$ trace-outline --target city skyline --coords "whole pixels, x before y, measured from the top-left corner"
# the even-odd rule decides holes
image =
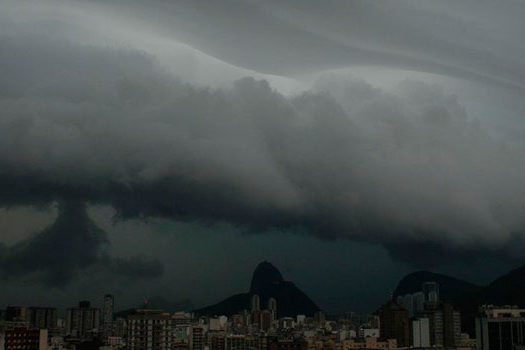
[[[320,349],[345,350],[443,349],[466,350],[513,349],[525,345],[525,310],[514,304],[524,304],[524,297],[520,290],[525,267],[511,271],[484,288],[448,276],[424,272],[413,273],[402,279],[395,291],[372,313],[341,312],[337,314],[327,314],[290,281],[285,280],[279,270],[268,261],[262,261],[254,270],[249,291],[245,294],[236,294],[215,305],[195,310],[188,306],[162,306],[145,298],[142,305],[115,312],[115,296],[111,294],[101,295],[102,304],[100,308],[85,299],[63,311],[54,306],[12,305],[0,310],[0,348],[8,350],[22,349],[31,350],[63,350],[73,349],[113,350],[170,349],[189,350],[292,350],[309,350]]]
[[[423,304],[418,305],[416,313],[410,316],[404,306],[391,298],[374,313],[366,315],[350,314],[328,316],[321,310],[301,314],[301,310],[289,311],[279,316],[279,306],[285,309],[288,297],[269,298],[267,307],[261,306],[261,298],[256,294],[251,294],[244,304],[223,314],[176,311],[168,312],[159,308],[150,308],[146,299],[142,307],[117,313],[113,311],[114,295],[105,294],[103,309],[93,307],[89,300],[80,301],[77,306],[67,308],[65,318],[60,317],[56,308],[12,306],[0,311],[0,345],[6,349],[57,350],[73,349],[77,346],[81,349],[117,350],[122,349],[185,349],[196,350],[271,349],[280,348],[302,350],[320,346],[347,349],[388,349],[427,348],[444,346],[451,349],[468,350],[480,344],[482,349],[505,342],[505,348],[513,344],[522,344],[524,335],[519,331],[509,339],[502,335],[502,327],[508,327],[508,317],[512,315],[514,327],[525,328],[525,309],[507,306],[503,307],[483,306],[476,318],[476,337],[472,339],[472,329],[464,333],[460,312],[454,309],[452,305],[440,300],[439,284],[428,280],[419,287],[423,296]],[[274,278],[281,279],[280,273],[267,262],[262,262],[256,269],[252,283],[261,287],[266,283],[270,287]],[[499,336],[492,332],[499,326]]]

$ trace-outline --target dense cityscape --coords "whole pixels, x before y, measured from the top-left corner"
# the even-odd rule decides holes
[[[56,307],[8,306],[1,314],[0,349],[54,350],[81,349],[117,350],[121,349],[138,350],[156,349],[199,350],[326,350],[373,349],[479,349],[525,349],[525,309],[508,306],[480,306],[475,322],[475,333],[473,337],[462,331],[461,314],[449,304],[440,300],[439,286],[437,282],[428,281],[423,284],[420,292],[391,298],[374,313],[369,315],[350,314],[343,316],[329,316],[320,310],[311,315],[300,314],[293,316],[279,317],[279,301],[271,297],[266,300],[255,294],[251,295],[249,308],[229,315],[202,315],[187,311],[168,312],[160,309],[149,308],[146,299],[142,308],[115,312],[116,299],[110,294],[104,295],[101,307],[95,307],[88,301],[80,301],[76,307],[67,308],[64,316]]]

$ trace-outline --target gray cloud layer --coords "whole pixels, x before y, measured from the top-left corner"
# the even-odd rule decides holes
[[[322,78],[315,87],[322,92],[287,98],[272,90],[265,82],[246,79],[236,82],[234,88],[215,90],[194,88],[170,78],[150,57],[137,52],[97,48],[70,43],[46,41],[43,45],[37,36],[12,41],[4,38],[0,66],[4,67],[1,105],[0,156],[4,204],[73,199],[113,204],[123,217],[156,215],[193,220],[225,220],[253,226],[307,226],[321,236],[346,236],[383,242],[436,240],[469,245],[503,244],[511,233],[522,228],[523,160],[522,155],[491,139],[475,121],[471,121],[456,100],[436,87],[421,83],[404,83],[396,94],[384,92],[363,82],[334,77]]]
[[[525,47],[522,43],[524,3],[518,0],[504,0],[496,2],[468,0],[459,3],[453,0],[431,1],[406,0],[396,1],[338,0],[318,1],[314,0],[294,1],[267,0],[263,1],[237,0],[211,1],[207,0],[143,1],[106,0],[77,1],[86,9],[110,14],[115,21],[148,30],[159,35],[182,41],[213,56],[236,65],[267,73],[286,75],[359,65],[392,67],[433,73],[481,81],[524,91],[525,67],[522,57],[525,53]]]
[[[41,232],[10,247],[0,245],[0,271],[3,279],[28,275],[37,272],[46,285],[61,286],[69,283],[78,271],[94,267],[131,278],[149,278],[161,276],[164,268],[160,262],[139,256],[129,258],[111,257],[103,250],[107,243],[107,234],[96,226],[88,217],[84,204],[76,201],[67,201],[60,204],[58,219],[50,226]]]
[[[0,38],[0,189],[2,206],[52,203],[56,201],[109,204],[116,208],[121,218],[160,216],[179,220],[226,221],[258,230],[274,227],[290,228],[303,227],[319,237],[344,237],[383,244],[395,258],[420,264],[439,261],[445,249],[450,255],[465,258],[487,253],[518,260],[523,241],[524,155],[517,149],[491,137],[475,119],[470,118],[456,98],[434,85],[420,82],[405,82],[392,92],[346,76],[324,75],[309,92],[289,98],[271,89],[267,82],[246,78],[220,89],[198,88],[176,79],[149,54],[129,48],[123,49],[101,44],[87,44],[25,29],[4,18],[2,25],[9,29]],[[415,30],[433,11],[444,11],[426,3],[415,10],[382,3],[329,1],[321,10],[315,1],[306,1],[295,7],[268,2],[192,2],[176,1],[165,5],[165,14],[183,21],[178,35],[210,53],[251,68],[274,72],[345,65],[349,62],[395,66],[476,79],[521,89],[524,69],[516,55],[524,49],[517,44],[512,50],[485,53],[479,44],[463,45],[479,35],[470,31],[461,37],[433,35],[470,26],[443,12],[448,25],[433,22],[422,30]],[[23,274],[43,270],[49,283],[66,283],[76,271],[104,261],[116,272],[132,275],[163,273],[160,264],[140,258],[126,260],[100,255],[106,236],[92,225],[82,208],[70,216],[64,211],[54,225],[30,240],[0,252],[3,273]],[[27,259],[55,244],[64,244],[64,256]],[[142,13],[138,3],[115,15],[116,21]],[[337,10],[352,19],[333,21],[335,27],[325,24]],[[406,23],[400,20],[402,9],[422,15]],[[160,32],[173,29],[161,17],[155,29]],[[378,17],[383,27],[377,29],[366,20]],[[81,2],[88,10],[103,5],[94,2]],[[55,24],[39,23],[30,25],[50,29]],[[227,25],[224,18],[244,18]],[[413,255],[414,248],[427,254]],[[315,20],[302,14],[318,14]],[[84,254],[75,254],[85,244]]]

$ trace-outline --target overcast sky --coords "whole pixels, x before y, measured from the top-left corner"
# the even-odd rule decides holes
[[[475,1],[221,0],[70,0],[0,1],[0,252],[1,304],[54,304],[62,307],[88,297],[99,303],[104,293],[116,293],[120,308],[138,304],[146,295],[176,302],[188,299],[198,307],[247,289],[251,273],[259,261],[269,260],[327,311],[370,311],[383,301],[405,273],[425,268],[482,283],[522,263],[525,244],[525,98],[525,3],[519,0]]]

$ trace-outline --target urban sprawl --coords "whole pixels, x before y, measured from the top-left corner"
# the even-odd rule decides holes
[[[312,315],[296,315],[292,317],[278,317],[279,301],[270,297],[263,305],[258,295],[252,295],[250,308],[230,315],[203,315],[182,311],[170,313],[163,310],[149,308],[146,302],[143,308],[114,313],[114,295],[104,295],[102,308],[95,308],[87,301],[80,301],[77,307],[67,308],[64,319],[60,317],[57,308],[43,307],[8,306],[1,314],[0,333],[0,349],[19,349],[60,350],[64,349],[137,350],[313,350],[386,349],[451,349],[512,350],[525,349],[525,310],[514,306],[502,306],[482,305],[474,321],[473,334],[462,333],[461,314],[449,304],[440,300],[437,282],[425,282],[419,292],[391,298],[372,315],[351,314],[344,317],[327,317],[321,310]]]

